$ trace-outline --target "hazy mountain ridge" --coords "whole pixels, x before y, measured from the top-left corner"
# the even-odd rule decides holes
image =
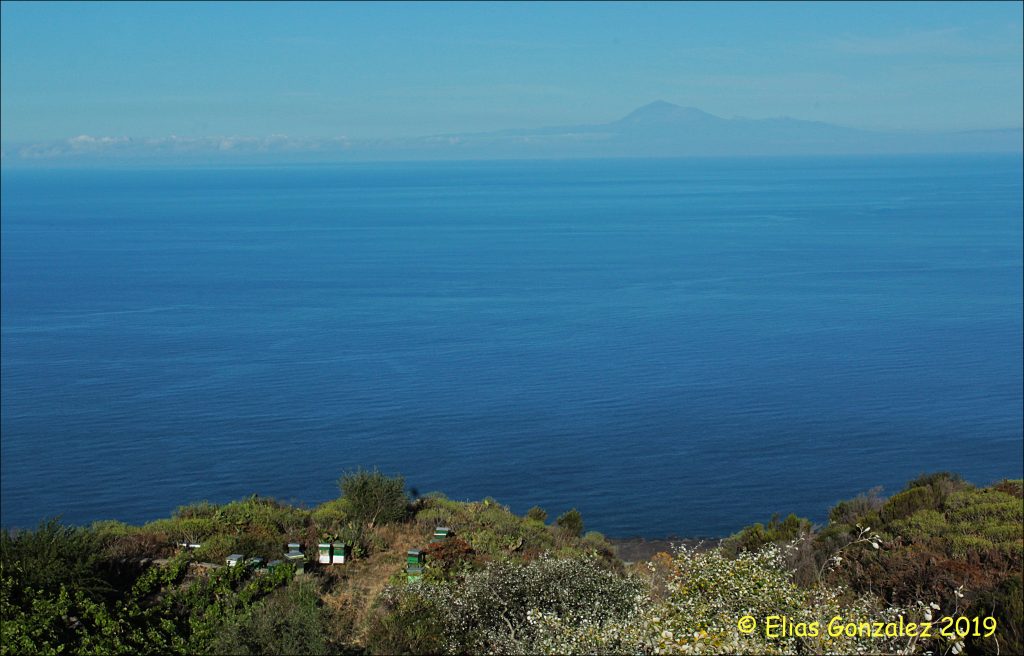
[[[485,133],[444,135],[463,149],[487,147],[525,152],[527,144],[534,151],[552,156],[652,156],[777,155],[933,153],[950,152],[1021,152],[1022,129],[982,130],[942,133],[919,133],[870,131],[786,117],[764,119],[722,118],[692,107],[684,107],[657,100],[636,110],[620,119],[606,124],[541,128],[533,130],[507,130]]]
[[[80,136],[58,142],[3,145],[3,165],[60,163],[120,160],[167,162],[215,161],[219,163],[388,160],[621,157],[741,156],[875,154],[1021,152],[1024,135],[1021,128],[935,132],[870,131],[787,117],[762,119],[724,118],[693,108],[657,100],[609,123],[432,135],[397,139],[299,138],[277,135],[266,137],[170,137],[150,139]]]

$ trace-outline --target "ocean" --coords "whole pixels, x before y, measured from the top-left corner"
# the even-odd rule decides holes
[[[891,494],[919,473],[952,469],[978,485],[1022,475],[1022,173],[1021,156],[543,161],[352,164],[318,167],[67,170],[2,170],[2,187],[2,392],[0,425],[2,525],[27,528],[52,515],[77,525],[104,518],[143,523],[198,499],[222,502],[256,493],[310,506],[337,496],[341,473],[360,466],[403,475],[418,493],[440,490],[455,500],[493,497],[519,514],[538,504],[554,515],[578,507],[588,528],[614,536],[722,536],[779,511],[825,521],[830,505],[876,486]]]

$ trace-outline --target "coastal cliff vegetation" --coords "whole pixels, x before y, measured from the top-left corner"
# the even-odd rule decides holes
[[[136,526],[108,520],[77,528],[49,519],[35,529],[0,533],[0,653],[11,654],[207,653],[211,654],[586,653],[945,653],[1000,654],[1024,653],[1024,482],[1013,479],[978,488],[947,472],[922,476],[886,499],[876,489],[836,505],[823,526],[793,515],[750,526],[724,540],[657,553],[645,562],[624,562],[601,533],[585,532],[584,517],[573,508],[548,523],[548,512],[536,506],[520,517],[496,501],[460,502],[435,494],[412,498],[402,478],[359,469],[340,478],[340,497],[310,509],[256,496],[222,505],[203,502],[178,508],[171,517]],[[346,544],[350,556],[345,564],[317,565],[317,544]],[[303,544],[306,562],[281,559],[287,543]],[[406,569],[410,549],[423,553],[421,569]],[[234,567],[225,565],[232,553],[248,559]],[[437,526],[452,529],[438,539]]]

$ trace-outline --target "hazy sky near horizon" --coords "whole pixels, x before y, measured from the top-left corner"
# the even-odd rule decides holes
[[[394,137],[611,121],[648,102],[660,99],[727,117],[792,117],[874,129],[955,130],[1020,127],[1024,110],[1024,3],[972,3],[368,3],[52,3],[4,1],[0,7],[0,139],[8,143],[62,139],[78,135],[147,137],[190,136]]]

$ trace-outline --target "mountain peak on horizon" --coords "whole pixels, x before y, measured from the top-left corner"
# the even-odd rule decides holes
[[[621,124],[654,124],[672,121],[714,120],[719,118],[695,107],[685,107],[662,100],[657,100],[638,108],[615,122]]]

